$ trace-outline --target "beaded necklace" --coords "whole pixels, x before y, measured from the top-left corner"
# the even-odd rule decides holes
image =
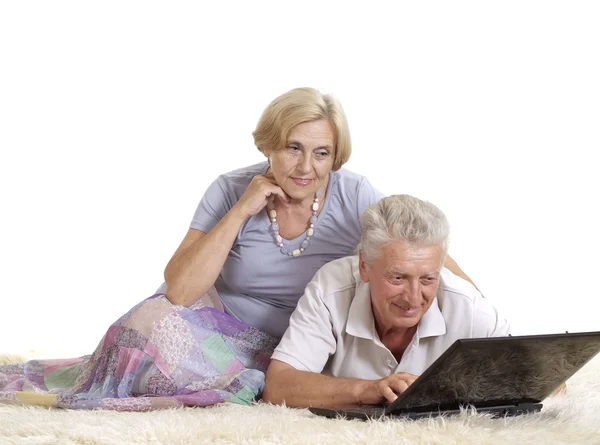
[[[280,248],[280,252],[285,255],[293,257],[299,256],[303,253],[310,243],[310,241],[314,234],[314,228],[318,219],[317,214],[319,207],[319,197],[320,191],[317,191],[311,208],[313,213],[309,221],[309,226],[305,233],[305,238],[297,249],[289,250],[283,245],[283,239],[279,232],[279,225],[277,221],[277,212],[272,203],[267,204],[269,218],[271,222],[270,228],[272,232],[276,245]]]

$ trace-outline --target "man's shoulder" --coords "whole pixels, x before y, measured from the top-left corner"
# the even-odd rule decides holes
[[[341,258],[330,262],[321,267],[308,285],[316,288],[324,302],[326,303],[340,293],[347,292],[353,296],[357,281],[360,277],[358,271],[358,255]]]
[[[444,267],[440,274],[441,281],[440,286],[442,291],[442,295],[449,294],[455,295],[458,299],[458,301],[464,304],[473,304],[479,298],[481,298],[481,293],[477,290],[473,284],[451,272],[451,271]]]
[[[444,267],[440,275],[441,278],[440,289],[437,296],[442,314],[451,313],[474,314],[485,300],[480,292],[476,289],[474,285],[466,280],[454,274]]]
[[[499,318],[497,310],[491,301],[485,299],[479,291],[469,282],[455,275],[447,269],[443,269],[441,276],[442,282],[440,285],[442,291],[438,293],[439,307],[447,324],[453,325],[456,330],[460,324],[460,329],[467,329],[474,333],[473,336],[489,336],[487,332],[494,332],[498,323]],[[508,329],[509,324],[505,323]]]

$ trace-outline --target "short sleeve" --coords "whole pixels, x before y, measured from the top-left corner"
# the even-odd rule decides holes
[[[473,313],[472,337],[475,338],[498,337],[508,336],[510,331],[510,324],[504,317],[500,315],[496,308],[487,300],[481,297],[476,300]]]
[[[358,192],[357,201],[357,206],[360,217],[369,206],[376,203],[380,200],[385,196],[371,185],[367,178],[363,178],[360,183]]]
[[[233,206],[236,201],[231,185],[229,185],[225,176],[221,175],[208,187],[198,206],[191,222],[190,227],[207,233],[215,227],[218,222],[222,219]]]
[[[321,373],[330,357],[336,350],[336,343],[328,310],[323,302],[316,286],[310,282],[306,289],[290,319],[290,324],[281,341],[273,353],[272,358],[286,363],[299,370],[308,371],[316,373]]]

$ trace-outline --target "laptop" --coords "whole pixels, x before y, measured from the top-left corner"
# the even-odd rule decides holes
[[[386,405],[372,406],[364,405],[352,408],[334,410],[318,408],[309,408],[313,414],[335,418],[340,417],[366,419],[386,416],[414,419],[459,413],[466,408],[474,408],[477,412],[488,413],[496,417],[517,415],[541,411],[542,401],[600,352],[600,332],[556,334],[466,339],[457,340],[392,403]]]

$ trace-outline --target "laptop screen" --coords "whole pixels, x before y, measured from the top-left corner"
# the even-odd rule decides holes
[[[387,407],[386,412],[457,409],[460,405],[473,405],[477,407],[488,407],[524,403],[537,403],[542,401],[600,351],[600,332],[562,334],[458,340],[441,356],[393,403]]]

